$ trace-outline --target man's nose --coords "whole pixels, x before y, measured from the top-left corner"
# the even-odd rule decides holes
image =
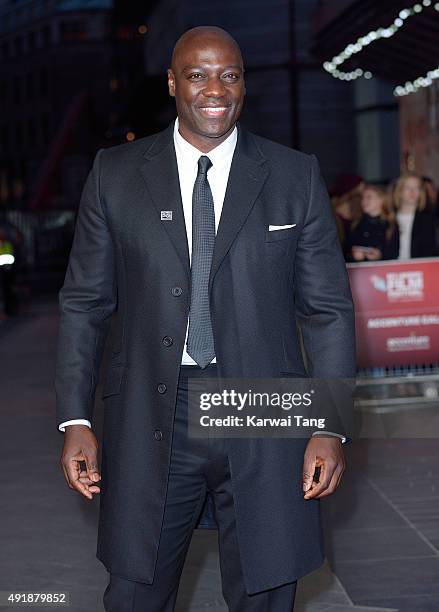
[[[204,89],[203,93],[205,97],[220,97],[224,96],[225,92],[224,85],[220,78],[210,78],[207,83]]]

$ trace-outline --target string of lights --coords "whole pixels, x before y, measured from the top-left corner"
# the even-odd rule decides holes
[[[429,7],[433,4],[432,0],[422,0],[411,7],[401,10],[397,18],[388,27],[380,27],[357,39],[355,43],[348,44],[342,52],[332,58],[332,60],[324,62],[323,67],[329,74],[335,78],[348,81],[355,80],[361,77],[368,79],[372,78],[373,74],[369,71],[358,68],[348,73],[339,69],[350,57],[359,53],[366,47],[373,42],[382,39],[390,38],[399,31],[410,18],[421,13],[424,9]],[[426,76],[422,76],[411,82],[407,82],[403,85],[398,85],[393,92],[395,96],[403,96],[414,92],[421,88],[430,86],[434,80],[439,79],[439,67],[428,72]],[[439,13],[439,1],[432,7]]]
[[[396,97],[401,97],[417,91],[422,88],[429,87],[433,82],[435,80],[439,79],[439,66],[435,69],[428,72],[426,76],[417,78],[417,79],[411,82],[407,82],[403,85],[396,86],[393,92]]]

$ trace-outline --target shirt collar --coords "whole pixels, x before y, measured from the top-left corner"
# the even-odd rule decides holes
[[[212,162],[212,166],[218,168],[231,161],[237,141],[237,129],[236,125],[231,133],[222,143],[218,145],[208,153],[204,153],[192,145],[185,139],[183,138],[178,129],[178,115],[174,125],[174,143],[177,154],[182,155],[186,161],[189,161],[195,165],[197,164],[200,156],[207,155]]]

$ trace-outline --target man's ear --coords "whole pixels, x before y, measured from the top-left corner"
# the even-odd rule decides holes
[[[171,97],[175,97],[175,80],[174,75],[172,69],[168,69],[167,71],[168,81],[168,88],[169,94]]]

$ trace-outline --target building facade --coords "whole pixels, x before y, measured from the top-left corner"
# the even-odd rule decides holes
[[[38,209],[77,208],[82,185],[97,147],[121,141],[121,137],[129,128],[120,101],[124,85],[137,65],[133,58],[140,53],[138,31],[115,22],[112,2],[108,0],[56,1],[0,0],[0,132],[2,143],[0,154],[0,206],[30,210]],[[122,75],[119,59],[125,59],[126,69]]]
[[[348,84],[336,82],[322,70],[321,63],[314,58],[312,51],[316,36],[316,20],[319,4],[318,0],[225,0],[206,3],[198,0],[188,3],[175,0],[161,0],[149,17],[144,56],[146,74],[150,80],[156,79],[156,87],[166,88],[166,70],[169,66],[173,46],[178,37],[186,30],[197,25],[214,25],[225,28],[236,38],[242,50],[245,65],[247,98],[241,119],[245,126],[263,136],[318,156],[326,179],[330,184],[337,174],[356,171],[354,132],[353,93]],[[163,125],[175,115],[173,104],[169,102],[162,118]]]

